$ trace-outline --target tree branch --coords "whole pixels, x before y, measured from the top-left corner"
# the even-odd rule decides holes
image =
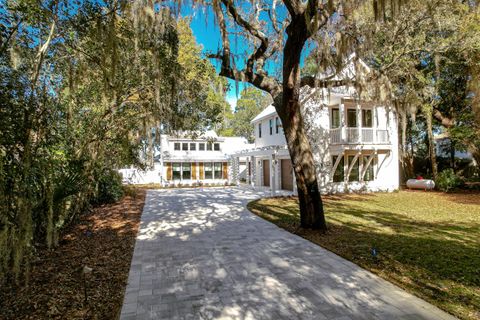
[[[301,87],[306,86],[308,86],[312,88],[326,88],[335,87],[346,86],[353,83],[355,81],[349,80],[321,80],[313,76],[305,76],[301,78],[300,85]]]
[[[446,128],[450,128],[454,126],[455,124],[455,123],[454,119],[449,118],[443,115],[442,112],[437,109],[434,109],[432,114],[441,124],[443,126]]]
[[[305,9],[301,2],[297,0],[283,0],[284,3],[287,8],[287,9],[292,17],[292,18],[299,15],[303,14],[303,13]]]
[[[238,12],[232,0],[213,0],[213,7],[218,20],[222,38],[222,53],[212,54],[207,55],[207,57],[217,59],[222,61],[220,75],[236,81],[248,82],[260,89],[269,93],[274,97],[281,93],[281,87],[277,80],[267,75],[263,70],[264,63],[267,57],[266,54],[269,47],[268,37],[260,30],[260,25],[255,25],[245,20]],[[249,57],[244,71],[237,71],[231,64],[231,60],[230,45],[225,18],[220,2],[223,4],[236,23],[251,35],[260,41],[260,45]],[[253,69],[256,62],[256,70]]]

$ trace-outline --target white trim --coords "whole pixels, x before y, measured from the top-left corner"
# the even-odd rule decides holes
[[[342,153],[337,155],[332,155],[332,157],[335,156],[337,156],[337,158],[332,169],[330,176],[330,182],[333,182],[335,173],[338,166],[342,158],[344,158],[344,153],[342,150]],[[344,170],[346,168],[343,168],[343,172]],[[344,163],[345,165],[345,162]]]
[[[354,165],[358,159],[361,153],[359,150],[355,155],[351,164],[348,160],[348,158],[347,156],[346,162],[348,162],[348,168],[347,175],[345,177],[345,182],[358,182],[356,181],[350,181],[350,175]],[[349,156],[351,155],[347,155]]]
[[[360,181],[364,182],[364,177],[367,171],[367,170],[371,164],[373,160],[377,155],[377,154],[376,150],[374,153],[370,155],[366,164],[366,165],[363,166],[363,164],[363,160],[362,163],[363,169],[362,167],[362,172],[360,177]],[[362,158],[366,156],[364,155],[363,155]],[[374,179],[374,181],[376,177],[375,175]]]

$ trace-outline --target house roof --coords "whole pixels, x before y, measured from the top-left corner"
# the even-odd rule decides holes
[[[323,74],[319,74],[317,77],[322,80],[354,80],[357,72],[361,72],[367,74],[371,71],[370,67],[361,59],[358,59],[358,63],[359,64],[355,65],[355,60],[356,54],[352,53],[346,60],[342,70],[338,72],[334,70],[329,70]],[[251,121],[252,124],[273,116],[276,115],[276,111],[273,105],[270,105],[267,107],[255,117]],[[329,95],[348,97],[352,95],[351,87],[347,87],[338,87],[339,90],[335,90],[335,88],[328,89]]]
[[[270,105],[268,106],[254,118],[251,121],[251,123],[254,123],[259,121],[276,114],[276,111],[274,106],[272,105]]]

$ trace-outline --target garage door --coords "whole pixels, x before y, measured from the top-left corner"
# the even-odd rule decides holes
[[[288,159],[282,159],[281,162],[281,186],[283,190],[288,190],[293,191],[293,173],[291,161]]]
[[[269,160],[263,160],[263,176],[264,186],[270,186],[270,167]]]

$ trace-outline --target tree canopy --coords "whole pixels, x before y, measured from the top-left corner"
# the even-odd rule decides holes
[[[94,202],[115,200],[121,192],[118,174],[113,170],[129,164],[148,165],[139,157],[141,149],[153,144],[153,139],[160,133],[175,130],[203,130],[219,122],[225,102],[223,89],[225,81],[217,76],[211,63],[200,55],[200,48],[195,42],[187,21],[178,21],[167,7],[156,7],[154,3],[138,1],[81,1],[73,2],[50,0],[37,2],[23,1],[7,2],[0,12],[1,27],[0,56],[0,209],[0,277],[4,280],[14,274],[19,280],[35,253],[35,243],[52,247],[57,245],[59,234],[79,213]]]
[[[244,88],[240,94],[231,123],[231,127],[234,134],[232,135],[245,137],[250,143],[254,143],[254,129],[250,121],[266,107],[272,103],[271,98],[269,95],[254,87]]]

